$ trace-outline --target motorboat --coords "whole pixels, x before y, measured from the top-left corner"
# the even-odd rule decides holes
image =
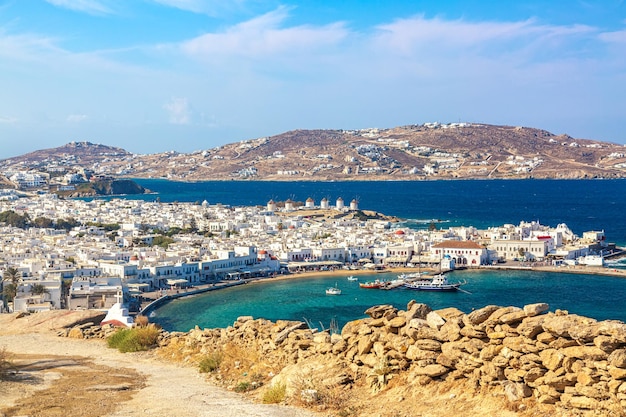
[[[368,281],[363,283],[359,283],[360,288],[371,289],[380,289],[381,287],[384,283],[383,282],[379,280],[374,280],[376,281]]]
[[[416,281],[404,283],[405,288],[413,290],[432,291],[457,291],[462,284],[461,282],[451,283],[447,280],[447,277],[443,274],[439,274],[427,279],[421,279]]]
[[[335,287],[331,287],[327,288],[325,292],[326,292],[327,295],[339,295],[342,293],[341,289],[338,288],[336,284]]]

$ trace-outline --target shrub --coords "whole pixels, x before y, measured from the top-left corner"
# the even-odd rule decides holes
[[[240,382],[234,387],[234,391],[240,393],[246,392],[251,390],[252,388],[250,382]]]
[[[286,394],[286,384],[282,383],[277,383],[268,388],[265,392],[262,399],[263,403],[268,404],[275,404],[280,403],[285,400]]]
[[[130,329],[123,329],[119,330],[110,336],[107,340],[107,345],[112,348],[116,348],[121,352],[134,352],[148,350],[156,345],[160,334],[160,330],[156,325],[151,324],[145,327],[137,327]]]
[[[219,352],[215,352],[205,355],[199,362],[199,371],[202,373],[207,373],[212,372],[218,369],[223,359],[223,355]]]
[[[137,315],[135,318],[134,322],[136,326],[140,327],[144,327],[148,326],[149,322],[149,318],[147,316],[143,315]]]
[[[9,353],[7,352],[5,348],[0,348],[0,381],[8,378],[10,374],[16,370],[15,365],[11,362]]]

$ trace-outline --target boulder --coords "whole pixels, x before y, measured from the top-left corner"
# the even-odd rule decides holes
[[[545,312],[549,310],[549,305],[546,303],[537,303],[533,304],[526,305],[522,308],[527,316],[530,317],[536,316]]]

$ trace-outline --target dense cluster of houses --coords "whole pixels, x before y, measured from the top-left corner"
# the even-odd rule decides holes
[[[6,293],[0,310],[31,311],[64,308],[74,309],[107,308],[117,302],[129,300],[145,291],[175,289],[207,283],[253,277],[266,277],[303,270],[339,268],[377,268],[425,264],[444,268],[477,267],[509,260],[529,262],[564,262],[587,259],[610,249],[602,231],[585,232],[580,239],[564,224],[549,228],[537,222],[503,225],[482,230],[472,227],[455,227],[439,230],[433,228],[417,230],[384,220],[364,220],[358,216],[344,216],[340,214],[358,210],[356,200],[347,205],[339,197],[333,206],[326,198],[318,206],[310,197],[301,208],[288,201],[281,204],[271,201],[265,206],[234,207],[218,204],[164,203],[122,199],[88,201],[59,199],[53,194],[44,194],[36,197],[0,199],[0,213],[10,211],[30,218],[71,219],[79,225],[70,230],[32,227],[23,229],[0,224],[0,271],[5,277],[8,269],[20,271],[15,295],[9,305]],[[321,217],[306,215],[312,210],[337,211],[338,215]],[[157,245],[163,235],[174,230],[182,230],[188,233],[171,234],[166,245]],[[2,283],[5,289],[9,282],[6,278]]]

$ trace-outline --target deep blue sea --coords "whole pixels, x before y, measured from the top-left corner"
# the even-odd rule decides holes
[[[325,196],[332,205],[339,196],[348,204],[353,199],[358,200],[360,208],[400,217],[406,220],[409,227],[426,228],[433,219],[443,228],[451,226],[475,226],[479,228],[534,220],[551,227],[564,222],[578,235],[589,230],[604,230],[608,241],[626,247],[626,180],[493,180],[327,182],[285,182],[215,181],[188,183],[154,179],[137,179],[138,183],[155,193],[138,197],[147,200],[220,203],[234,206],[265,205],[270,199],[303,201],[311,197],[318,203]],[[451,274],[451,280],[466,280],[464,287],[469,293],[426,293],[400,289],[391,291],[364,290],[342,277],[312,278],[255,284],[217,291],[171,302],[157,310],[155,320],[166,329],[185,331],[197,325],[201,327],[224,327],[232,324],[238,316],[251,315],[256,318],[306,320],[316,327],[328,327],[333,318],[341,327],[348,321],[363,317],[366,309],[375,304],[391,304],[403,310],[411,299],[439,308],[454,306],[466,312],[489,304],[521,306],[536,302],[548,302],[552,311],[557,308],[599,319],[615,319],[626,321],[626,279],[588,275],[509,271],[456,271]],[[324,289],[336,283],[344,292],[339,296],[326,296]],[[611,267],[626,268],[624,262],[617,262]]]

